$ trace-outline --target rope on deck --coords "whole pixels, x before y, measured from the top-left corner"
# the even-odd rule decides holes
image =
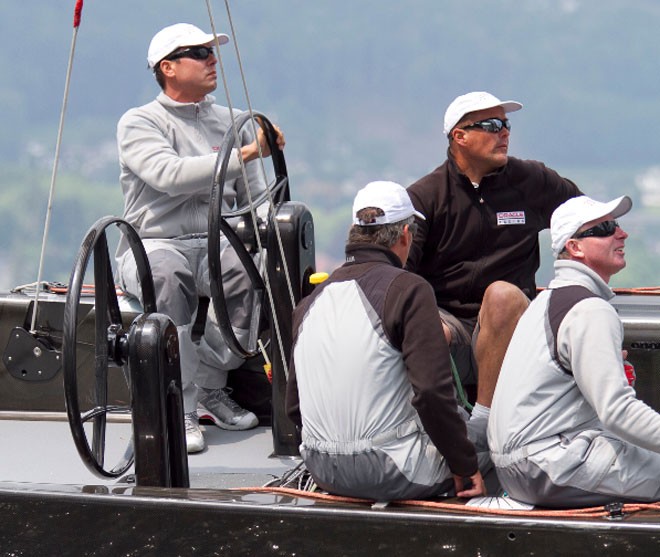
[[[648,295],[646,296],[656,295],[660,294],[660,286],[651,286],[647,287],[621,288],[612,288],[616,295]]]
[[[427,508],[441,510],[476,514],[533,517],[539,517],[594,518],[611,516],[611,511],[604,506],[570,509],[540,509],[524,510],[471,507],[461,503],[452,503],[435,500],[399,500],[389,503],[394,506]],[[271,486],[273,487],[248,487],[236,488],[237,491],[267,492],[326,501],[351,503],[371,505],[375,504],[376,500],[334,495],[323,492],[313,492],[291,488]],[[653,503],[627,503],[620,506],[620,514],[630,514],[646,510],[660,511],[660,502]]]

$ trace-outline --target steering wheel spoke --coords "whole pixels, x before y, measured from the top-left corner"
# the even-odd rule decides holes
[[[96,406],[93,408],[80,414],[81,423],[85,423],[98,417],[99,415],[116,414],[131,415],[131,409],[129,406],[111,405],[106,405],[104,406]]]
[[[111,315],[115,316],[119,311],[117,298],[112,279],[110,260],[105,229],[98,236],[97,242],[94,248],[94,283],[100,287],[95,288],[95,330],[95,339],[103,339],[107,334],[111,319]],[[95,385],[94,402],[99,409],[107,406],[108,393],[107,374],[109,355],[108,343],[98,342],[95,355]],[[93,416],[92,450],[96,460],[103,466],[105,452],[106,426],[106,412],[100,412]],[[107,311],[99,311],[98,308],[107,308]]]

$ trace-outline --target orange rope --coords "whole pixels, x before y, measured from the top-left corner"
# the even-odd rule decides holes
[[[626,288],[620,287],[612,288],[613,292],[618,295],[660,295],[660,286],[647,286],[645,287],[634,287]],[[537,287],[537,294],[547,289],[543,287]]]
[[[607,517],[610,513],[603,506],[573,509],[566,509],[520,510],[473,507],[460,503],[451,503],[429,500],[398,500],[391,502],[392,505],[428,508],[442,510],[494,515],[534,517],[570,517],[574,518],[589,517]],[[320,492],[311,492],[293,488],[275,487],[242,487],[234,490],[278,493],[298,497],[302,497],[319,500],[373,505],[374,500],[334,495]],[[660,511],[660,502],[654,503],[635,503],[623,504],[621,513],[629,514],[645,510],[653,510]]]
[[[648,287],[620,288],[613,288],[613,291],[618,295],[656,295],[660,294],[660,286],[650,286]]]
[[[269,492],[279,493],[289,495],[296,497],[305,497],[313,499],[334,501],[335,502],[357,503],[372,505],[375,501],[373,500],[334,495],[327,493],[306,491],[293,488],[274,487],[250,487],[234,488],[238,491],[246,491]]]
[[[68,285],[57,286],[49,285],[48,287],[48,291],[57,294],[66,294],[68,291]],[[83,284],[81,290],[81,295],[93,295],[95,292],[95,284]],[[120,285],[115,285],[115,290],[117,295],[121,296],[125,295]]]
[[[433,508],[482,514],[533,517],[570,517],[574,518],[591,517],[607,517],[610,513],[603,506],[575,509],[550,509],[528,510],[499,509],[476,507],[470,507],[460,504],[445,503],[438,501],[404,500],[393,502],[395,504],[405,506],[415,506],[427,508]],[[645,510],[656,510],[660,511],[660,503],[633,503],[622,505],[621,513],[629,514]]]

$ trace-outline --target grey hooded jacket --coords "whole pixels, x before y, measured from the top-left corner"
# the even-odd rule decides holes
[[[120,179],[124,197],[124,218],[136,228],[142,238],[172,238],[193,233],[207,232],[210,193],[217,155],[224,137],[231,127],[232,122],[228,108],[215,104],[215,98],[209,94],[200,103],[179,103],[161,92],[155,100],[143,106],[128,110],[118,122],[117,135],[121,173]],[[247,206],[248,198],[243,182],[237,150],[235,148],[230,157],[228,172],[223,194],[223,212],[235,207]],[[266,188],[255,161],[245,165],[252,199]],[[253,141],[249,126],[245,126],[241,138],[242,146]],[[123,239],[117,250],[117,258],[129,247]]]

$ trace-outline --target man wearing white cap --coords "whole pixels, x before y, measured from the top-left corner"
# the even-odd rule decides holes
[[[221,337],[212,307],[209,311],[205,330],[198,347],[191,336],[200,296],[210,296],[206,235],[212,181],[219,148],[232,123],[229,109],[215,104],[215,98],[209,94],[216,89],[217,82],[215,45],[229,41],[225,34],[207,34],[192,24],[180,23],[163,28],[153,38],[148,48],[147,62],[162,90],[153,102],[126,112],[119,121],[117,131],[125,219],[138,230],[147,251],[155,281],[157,308],[175,322],[179,335],[187,445],[189,453],[204,450],[205,442],[198,423],[198,397],[200,414],[224,429],[247,429],[257,425],[257,417],[236,404],[225,389],[228,371],[240,366],[243,360],[231,353]],[[234,251],[223,236],[221,257],[228,307],[238,338],[247,335],[249,316],[245,315],[252,294],[249,282]],[[223,196],[223,211],[249,205],[248,186],[253,200],[266,188],[255,162],[246,165],[247,185],[243,180],[238,150],[231,154]],[[122,239],[116,251],[122,288],[136,296],[140,294],[135,262],[126,240]],[[258,156],[259,146],[247,128],[241,138],[240,156],[247,163]],[[264,156],[271,154],[260,128],[258,138]],[[280,132],[278,139],[279,147],[283,149],[284,141]]]
[[[447,342],[437,342],[443,336],[432,290],[424,279],[403,269],[410,248],[415,227],[425,217],[414,209],[404,187],[392,182],[371,182],[357,193],[353,206],[353,222],[346,247],[346,262],[294,310],[292,354],[286,398],[287,413],[302,429],[301,457],[318,486],[332,493],[382,501],[435,496],[454,487],[459,496],[483,495],[485,487],[480,471],[492,470],[486,440],[486,418],[473,414],[466,423],[467,413],[458,407],[454,394]],[[470,489],[463,485],[464,477],[472,480]]]
[[[488,378],[496,378],[509,340],[518,319],[531,299],[536,295],[535,274],[540,264],[538,232],[549,227],[551,212],[566,199],[581,194],[576,185],[538,162],[508,157],[508,149],[511,126],[506,114],[522,109],[520,102],[501,100],[487,92],[471,92],[456,98],[445,111],[444,132],[449,142],[447,160],[438,168],[409,187],[408,191],[416,208],[427,216],[426,222],[421,223],[410,252],[407,268],[427,279],[433,287],[443,323],[444,332],[449,341],[462,378],[468,384],[475,384],[475,366],[478,370],[480,397],[488,407],[487,393],[495,386],[488,383]]]
[[[582,196],[568,200],[553,213],[551,225],[552,249],[555,259],[555,276],[549,285],[530,305],[520,320],[509,345],[495,392],[488,429],[488,436],[492,457],[502,486],[514,498],[530,504],[552,507],[590,506],[617,501],[656,501],[660,499],[660,414],[637,398],[631,380],[624,371],[623,328],[617,313],[609,301],[614,295],[608,285],[611,276],[625,267],[625,241],[628,236],[615,219],[626,214],[633,204],[627,195],[604,204]]]

